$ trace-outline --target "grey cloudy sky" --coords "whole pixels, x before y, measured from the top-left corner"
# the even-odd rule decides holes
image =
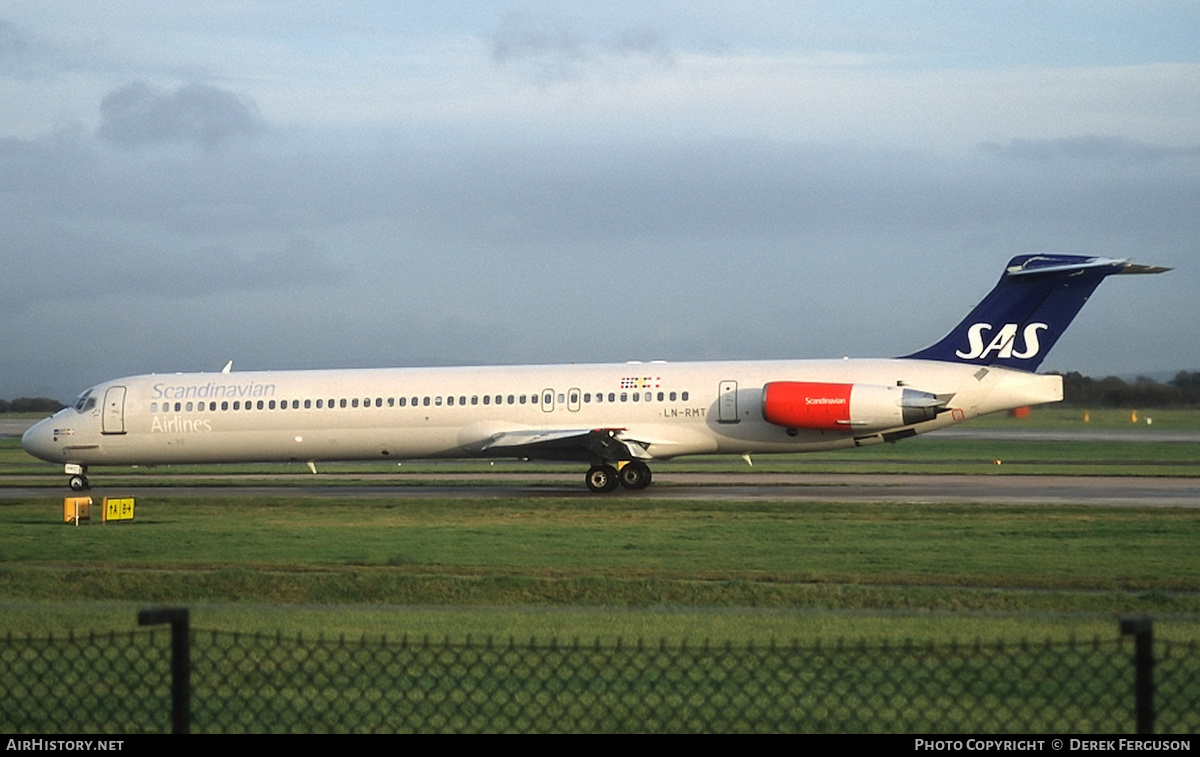
[[[0,396],[70,396],[98,381],[133,373],[263,368],[896,355],[938,340],[991,287],[1010,255],[1041,250],[1123,257],[1177,268],[1163,277],[1112,279],[1101,288],[1042,368],[1100,375],[1200,369],[1200,254],[1200,10],[1191,2],[906,3],[680,2],[359,2],[143,2],[99,3],[8,0],[0,9]]]

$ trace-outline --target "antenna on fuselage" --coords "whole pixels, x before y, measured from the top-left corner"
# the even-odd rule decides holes
[[[223,374],[227,374],[231,373],[233,361],[229,360],[222,369],[221,372]]]

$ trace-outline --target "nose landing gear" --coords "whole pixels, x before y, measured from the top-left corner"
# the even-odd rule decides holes
[[[83,491],[89,489],[90,485],[86,475],[87,470],[86,466],[74,464],[66,464],[64,472],[69,475],[68,484],[69,488],[74,491]]]

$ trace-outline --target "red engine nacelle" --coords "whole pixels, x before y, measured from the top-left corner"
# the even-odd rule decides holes
[[[763,392],[763,418],[772,424],[792,428],[851,431],[874,431],[914,424],[933,419],[944,403],[931,393],[896,386],[783,381],[766,383]]]

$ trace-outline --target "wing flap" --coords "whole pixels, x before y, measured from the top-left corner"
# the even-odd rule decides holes
[[[625,429],[606,429],[511,430],[495,433],[479,447],[481,451],[547,459],[586,459],[597,458],[609,461],[625,459],[654,459],[647,451],[649,444],[621,437]]]

